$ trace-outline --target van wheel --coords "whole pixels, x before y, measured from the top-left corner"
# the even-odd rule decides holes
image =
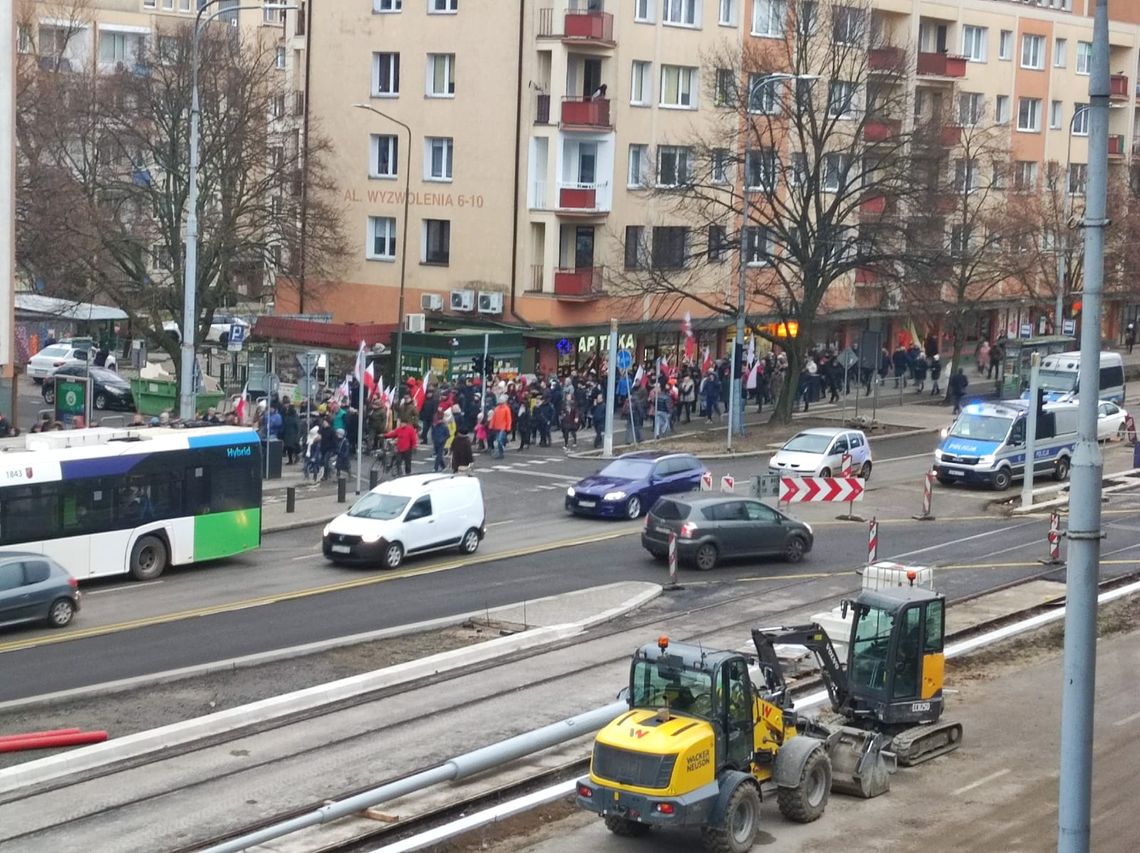
[[[60,598],[53,602],[49,610],[48,621],[52,627],[63,628],[71,622],[75,612],[75,607],[73,602],[67,598]]]
[[[1057,481],[1063,481],[1067,479],[1069,474],[1070,466],[1069,460],[1063,456],[1056,461],[1054,471],[1054,479]]]
[[[402,546],[397,542],[391,542],[386,547],[383,556],[383,567],[389,569],[396,569],[401,565],[404,554]]]
[[[1002,491],[1008,489],[1012,482],[1012,476],[1009,468],[1001,468],[993,475],[992,485],[995,490]]]
[[[479,534],[477,528],[470,528],[464,534],[461,540],[459,549],[461,553],[468,554],[473,554],[477,551],[479,544]]]
[[[155,536],[146,535],[139,538],[133,547],[130,558],[130,573],[135,580],[151,580],[161,575],[167,564],[168,555],[166,546],[162,539]]]

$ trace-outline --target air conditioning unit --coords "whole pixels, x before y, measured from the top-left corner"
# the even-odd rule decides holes
[[[421,333],[425,332],[426,326],[426,318],[424,314],[420,313],[418,314],[412,313],[405,315],[404,322],[404,331],[411,333]]]
[[[499,292],[480,292],[478,295],[478,310],[480,313],[501,314],[503,310],[503,294]]]
[[[475,307],[475,292],[472,290],[452,290],[450,293],[450,306],[453,311],[473,311]]]
[[[443,309],[443,302],[442,298],[439,294],[431,293],[421,294],[421,309],[425,311],[438,311]]]

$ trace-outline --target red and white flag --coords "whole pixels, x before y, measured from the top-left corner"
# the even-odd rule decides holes
[[[429,369],[425,374],[422,381],[416,384],[412,395],[413,401],[416,407],[417,411],[421,410],[425,397],[426,388],[428,387],[432,375]]]
[[[365,394],[365,400],[370,400],[376,391],[376,382],[372,370],[372,364],[365,366],[365,343],[362,339],[358,351],[354,371],[354,375],[358,382],[362,384]]]
[[[685,338],[684,343],[684,356],[686,360],[692,361],[696,353],[696,341],[692,331],[692,324],[690,312],[686,312],[682,321],[681,330]]]
[[[633,386],[642,386],[646,383],[647,379],[643,366],[639,364],[637,369],[633,378]]]
[[[246,422],[246,412],[248,405],[248,383],[246,383],[239,398],[235,406],[235,414],[239,425],[244,425]]]
[[[714,362],[708,347],[705,347],[703,351],[702,365],[701,368],[703,373],[706,373],[713,369]]]

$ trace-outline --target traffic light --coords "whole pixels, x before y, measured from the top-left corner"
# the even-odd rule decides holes
[[[482,354],[473,355],[473,371],[475,375],[483,376],[484,370],[484,358]]]
[[[495,359],[489,356],[485,359],[485,375],[492,378],[495,374]]]
[[[1045,410],[1046,402],[1046,392],[1043,388],[1038,388],[1036,402],[1036,439],[1051,438],[1055,436],[1054,419],[1054,414]]]
[[[734,375],[738,378],[742,377],[743,373],[743,356],[744,348],[742,343],[736,343],[733,347],[733,353]]]

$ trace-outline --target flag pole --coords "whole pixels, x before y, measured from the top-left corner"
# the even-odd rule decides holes
[[[357,460],[356,483],[355,495],[361,494],[363,430],[364,392],[365,383],[364,378],[365,366],[364,343],[362,340],[357,361],[358,403]]]

